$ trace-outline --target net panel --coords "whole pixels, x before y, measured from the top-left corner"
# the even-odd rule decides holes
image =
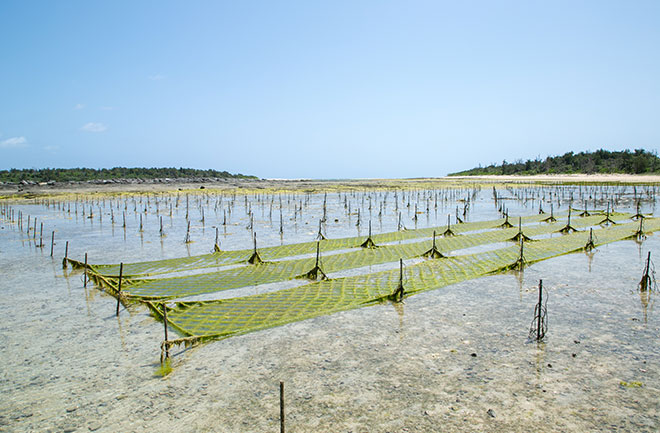
[[[189,257],[130,263],[125,263],[123,270],[125,276],[135,278],[175,272],[214,267],[241,263],[245,263],[252,254],[252,248],[243,250],[223,251]],[[259,248],[259,253],[264,260],[275,260],[302,255],[313,254],[316,249],[316,241]],[[419,238],[429,238],[435,230],[439,235],[446,230],[447,226],[407,230],[371,235],[376,245]],[[368,236],[328,239],[322,241],[323,251],[329,251],[354,248],[359,248]],[[506,220],[500,219],[496,220],[467,222],[451,226],[451,230],[457,234],[465,233],[473,231],[498,228]],[[96,272],[107,277],[116,277],[119,273],[119,264],[95,264],[88,266]],[[533,215],[522,217],[523,224],[538,222],[547,217],[546,215]],[[565,212],[556,216],[566,216]]]
[[[358,308],[388,299],[399,283],[399,270],[391,270],[376,273],[317,282],[275,292],[217,301],[189,302],[176,303],[173,308],[168,308],[168,322],[182,334],[201,339],[223,338],[342,311]],[[407,296],[509,269],[520,257],[520,246],[514,245],[502,249],[475,254],[427,261],[405,268],[404,285]],[[529,264],[561,255],[583,250],[589,239],[589,233],[581,231],[532,243],[525,243],[524,252],[525,263]],[[635,222],[594,230],[594,244],[600,245],[636,236],[639,225]],[[645,225],[646,231],[659,230],[660,219],[647,219]],[[150,307],[158,317],[161,313],[159,305],[149,302]]]
[[[286,281],[303,275],[315,266],[315,258],[307,258],[267,263],[256,266],[246,266],[210,273],[177,277],[145,279],[144,280],[132,279],[123,281],[123,292],[126,297],[142,299],[166,299],[179,298],[250,286]],[[405,260],[421,256],[431,248],[432,241],[427,240],[420,242],[388,245],[372,249],[359,249],[345,253],[332,255],[322,258],[321,267],[325,274],[363,267],[395,262],[401,258]],[[489,244],[503,242],[514,238],[518,232],[517,228],[492,230],[457,236],[436,238],[436,248],[444,253]],[[563,225],[559,223],[543,224],[523,228],[523,233],[527,236],[538,236],[558,231]],[[579,228],[594,225],[601,219],[597,215],[580,219],[571,225]],[[115,286],[117,282],[115,278],[105,278]]]

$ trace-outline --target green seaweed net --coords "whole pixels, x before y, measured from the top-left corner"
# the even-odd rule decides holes
[[[229,265],[233,264],[246,263],[253,253],[253,248],[241,250],[231,251],[218,251],[203,255],[181,258],[167,259],[124,264],[124,275],[128,277],[142,277],[168,273]],[[316,249],[316,241],[263,248],[258,249],[261,258],[265,261],[271,261],[299,255],[313,254]],[[420,238],[430,238],[435,230],[440,234],[445,228],[436,227],[384,233],[372,235],[371,239],[377,245]],[[367,236],[335,239],[325,239],[321,241],[322,248],[324,252],[354,248],[359,248],[367,240]],[[469,222],[453,225],[451,230],[456,234],[499,227],[504,220],[500,220]],[[119,264],[96,264],[90,265],[90,269],[105,276],[119,276]],[[543,215],[534,215],[521,218],[524,223],[541,222]]]
[[[594,212],[590,215],[568,221],[565,215],[558,215],[558,222],[541,223],[543,215],[521,218],[524,223],[510,228],[502,227],[502,220],[458,224],[452,227],[455,236],[434,237],[435,228],[371,235],[378,248],[359,248],[366,238],[357,237],[264,248],[258,252],[267,261],[256,265],[245,264],[255,250],[225,251],[189,258],[125,264],[120,291],[117,265],[87,265],[87,274],[96,284],[121,300],[145,302],[157,317],[162,318],[166,303],[168,324],[186,337],[163,344],[192,343],[203,340],[223,338],[373,304],[391,299],[396,291],[403,297],[491,274],[526,267],[538,261],[582,250],[587,251],[600,245],[628,238],[640,239],[647,233],[660,228],[660,219],[646,218],[640,222],[630,222],[630,214],[608,214],[617,224],[602,228],[603,213]],[[298,286],[261,294],[211,301],[186,301],[187,297],[243,287],[289,281],[299,278]],[[367,266],[398,263],[400,259],[413,259],[417,262],[406,267],[402,278],[400,269],[375,271]],[[354,275],[324,279],[325,275],[352,270]],[[206,267],[220,265],[234,265],[214,272],[205,272]],[[559,235],[558,229],[569,225],[577,231]],[[191,275],[166,276],[162,273],[187,273],[198,271]],[[83,267],[82,263],[68,259],[75,267]],[[478,246],[478,252],[466,250]],[[304,281],[321,277],[321,281]],[[311,257],[295,258],[307,254]]]
[[[163,278],[137,279],[133,277],[123,280],[122,293],[126,299],[151,300],[180,298],[238,288],[285,281],[311,275],[316,267],[315,257],[269,262],[254,266],[242,266],[209,273]],[[546,235],[556,232],[561,223],[554,223],[507,229],[495,229],[455,236],[419,241],[385,245],[370,249],[360,248],[337,254],[325,256],[320,270],[326,275],[332,273],[369,266],[395,262],[399,260],[427,256],[433,245],[440,254],[446,256],[449,251],[460,253],[463,249],[502,242]],[[96,278],[110,292],[116,295],[117,278],[111,275],[91,273],[92,278]],[[603,218],[597,215],[580,219],[573,223],[577,227],[588,227],[596,224]],[[314,247],[321,245],[325,254],[325,242],[314,243]],[[500,221],[492,221],[487,224],[492,227]]]
[[[320,316],[361,307],[384,301],[396,290],[399,282],[399,268],[370,274],[314,282],[293,288],[257,295],[213,301],[171,303],[167,313],[169,324],[182,334],[189,336],[186,341],[224,338]],[[405,268],[404,278],[405,296],[436,289],[467,280],[507,270],[519,259],[520,249],[519,245],[514,244],[505,248],[473,254],[425,261]],[[524,252],[526,265],[561,255],[584,250],[590,234],[584,230],[570,234],[526,243]],[[608,228],[595,230],[596,246],[636,236],[638,223],[627,223]],[[650,231],[660,229],[660,219],[647,219],[645,229]],[[157,317],[162,317],[162,306],[154,302],[147,302]]]

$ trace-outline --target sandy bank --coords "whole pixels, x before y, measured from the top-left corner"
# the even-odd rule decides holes
[[[646,184],[651,183],[660,183],[660,175],[641,175],[619,174],[553,174],[551,175],[532,175],[528,176],[516,175],[501,176],[497,175],[471,176],[455,176],[450,178],[454,179],[475,180],[510,182],[562,182],[571,183],[596,182],[619,183],[626,183],[633,184],[642,183]]]
[[[70,194],[97,194],[151,193],[207,189],[215,191],[232,192],[273,192],[286,191],[299,192],[304,191],[308,192],[394,188],[437,188],[479,183],[609,183],[636,184],[660,184],[660,175],[591,174],[558,174],[552,175],[518,176],[460,176],[433,178],[395,179],[350,179],[328,180],[300,179],[201,179],[180,181],[176,180],[166,181],[122,180],[105,183],[82,182],[78,183],[59,183],[26,185],[6,184],[0,185],[0,197],[43,196]]]

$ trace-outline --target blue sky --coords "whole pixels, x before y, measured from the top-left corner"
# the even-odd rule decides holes
[[[439,176],[478,165],[584,150],[638,148],[658,150],[660,135],[660,1],[638,1],[331,1],[18,1],[0,1],[0,168],[155,166],[209,168],[276,178],[342,178]]]

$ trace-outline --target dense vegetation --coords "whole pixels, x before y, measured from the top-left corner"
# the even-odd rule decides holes
[[[225,171],[192,169],[188,168],[132,168],[117,167],[109,169],[73,168],[69,169],[50,168],[42,169],[20,169],[0,170],[0,182],[19,182],[23,180],[27,181],[40,182],[57,181],[55,182],[123,179],[160,179],[167,178],[176,179],[199,178],[221,178],[256,179],[256,177],[230,173]]]
[[[622,173],[633,174],[656,173],[660,172],[660,160],[656,151],[650,152],[639,148],[633,152],[629,150],[619,151],[609,151],[600,149],[594,152],[583,152],[577,153],[569,152],[561,156],[549,156],[544,159],[527,160],[524,163],[521,159],[509,164],[505,159],[501,165],[492,164],[486,167],[481,166],[472,169],[449,174],[450,176],[463,175],[507,175],[518,174],[522,175],[568,173]]]

